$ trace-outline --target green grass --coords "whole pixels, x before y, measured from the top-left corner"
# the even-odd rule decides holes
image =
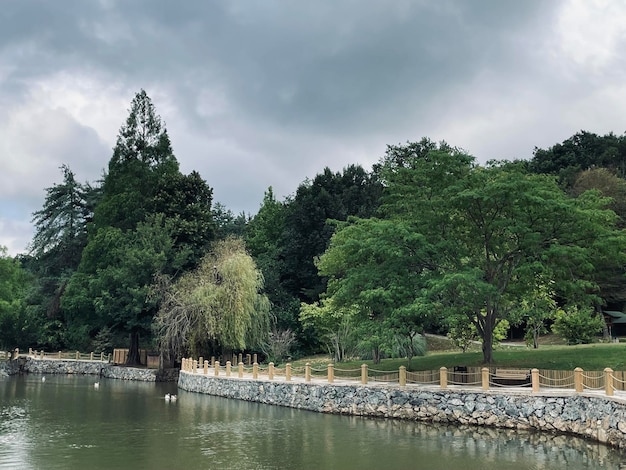
[[[494,351],[494,366],[526,369],[530,368],[564,370],[572,370],[578,366],[586,370],[602,371],[606,366],[616,370],[626,370],[626,343],[595,343],[597,344],[570,346],[562,345],[542,345],[537,349],[528,348],[524,346],[500,346],[498,350]],[[458,351],[432,351],[425,356],[412,358],[410,370],[436,370],[443,366],[450,369],[456,366],[478,367],[483,365],[482,360],[482,351],[473,351],[463,353]],[[402,365],[407,366],[407,359],[387,359],[376,365],[369,361],[356,360],[337,364],[336,367],[344,369],[355,369],[365,362],[371,369],[384,370],[396,370]],[[295,361],[301,366],[308,362],[318,367],[331,361],[327,356],[316,356]]]

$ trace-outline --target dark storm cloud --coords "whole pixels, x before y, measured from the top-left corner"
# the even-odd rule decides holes
[[[493,63],[506,70],[521,61],[510,40],[511,32],[535,22],[551,20],[545,2],[459,1],[423,2],[416,1],[382,2],[343,1],[337,2],[160,2],[146,1],[114,1],[12,2],[3,14],[3,44],[21,49],[15,79],[26,79],[60,68],[92,68],[110,76],[112,80],[162,83],[189,112],[188,119],[199,119],[193,108],[194,98],[202,88],[213,86],[226,95],[233,112],[245,112],[250,119],[265,119],[287,127],[295,126],[326,132],[360,132],[360,126],[375,126],[402,113],[426,114],[436,106],[440,91],[468,80]]]
[[[0,10],[0,149],[12,168],[3,178],[12,184],[0,188],[0,212],[2,207],[24,207],[24,201],[42,200],[44,188],[58,181],[57,167],[67,162],[81,180],[97,180],[106,164],[133,94],[144,87],[167,125],[176,155],[184,171],[198,170],[213,188],[216,199],[235,211],[257,211],[265,189],[271,184],[279,198],[295,191],[299,183],[330,165],[334,171],[354,162],[369,168],[383,153],[386,145],[427,136],[466,148],[480,159],[530,156],[533,147],[556,143],[584,126],[577,116],[615,115],[600,106],[589,113],[589,103],[606,102],[621,94],[618,86],[604,87],[609,72],[588,73],[587,63],[579,61],[578,50],[589,45],[585,22],[561,28],[564,1],[575,20],[588,5],[578,0],[541,1],[487,0],[427,0],[247,1],[187,0],[179,2],[150,0],[8,0]],[[563,50],[560,36],[571,33],[581,36]],[[0,227],[10,227],[8,209],[0,213]],[[22,228],[38,204],[31,204],[19,223]],[[596,57],[593,47],[583,57]],[[0,232],[0,246],[9,238]],[[611,54],[620,47],[605,47]],[[19,193],[20,203],[12,200]]]

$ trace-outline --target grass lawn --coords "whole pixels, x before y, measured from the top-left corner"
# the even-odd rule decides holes
[[[494,353],[494,365],[501,367],[527,369],[532,368],[562,370],[572,370],[578,366],[586,370],[602,371],[606,366],[616,370],[626,370],[626,343],[595,343],[597,344],[570,346],[562,345],[542,345],[537,349],[528,348],[524,346],[500,346]],[[456,366],[482,366],[482,352],[474,350],[464,353],[457,351],[432,351],[425,356],[412,358],[410,370],[436,370],[443,366],[450,369]],[[396,370],[402,365],[407,366],[407,359],[387,359],[376,365],[369,361],[358,360],[337,364],[336,368],[349,369],[359,368],[361,364],[366,363],[370,368],[378,370]],[[295,361],[299,366],[309,362],[316,367],[331,361],[327,356],[316,356]]]

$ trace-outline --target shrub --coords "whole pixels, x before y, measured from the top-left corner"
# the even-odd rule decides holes
[[[554,333],[564,338],[569,345],[578,344],[585,344],[593,342],[598,334],[603,331],[604,321],[599,315],[595,315],[591,308],[586,308],[570,307],[564,310],[559,309],[556,314],[555,321],[552,327]]]

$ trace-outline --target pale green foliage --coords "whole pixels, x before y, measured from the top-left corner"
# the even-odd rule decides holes
[[[309,304],[301,303],[300,316],[304,329],[312,329],[324,345],[328,352],[333,358],[335,362],[340,362],[348,358],[355,348],[355,336],[354,317],[356,313],[355,308],[349,308],[339,307],[334,303],[332,299],[324,299],[319,303]]]
[[[254,262],[245,250],[242,239],[228,238],[215,244],[213,250],[205,256],[196,270],[185,275],[172,285],[162,277],[157,290],[162,297],[161,306],[154,325],[161,349],[179,358],[188,352],[195,352],[197,346],[208,342],[224,350],[241,350],[258,347],[266,340],[269,329],[269,302],[261,292],[263,288],[263,279]]]
[[[554,283],[550,281],[546,281],[538,277],[536,284],[536,290],[534,294],[521,300],[517,312],[516,312],[524,323],[526,330],[525,339],[528,344],[532,344],[533,348],[537,349],[539,336],[548,332],[546,324],[547,320],[553,319],[556,313],[557,308],[556,303],[553,297],[554,293],[552,288]]]
[[[581,308],[574,306],[564,309],[560,309],[556,312],[555,321],[552,327],[554,333],[564,338],[568,344],[583,344],[592,343],[603,329],[604,325],[604,321],[601,315],[596,315],[591,308]]]

